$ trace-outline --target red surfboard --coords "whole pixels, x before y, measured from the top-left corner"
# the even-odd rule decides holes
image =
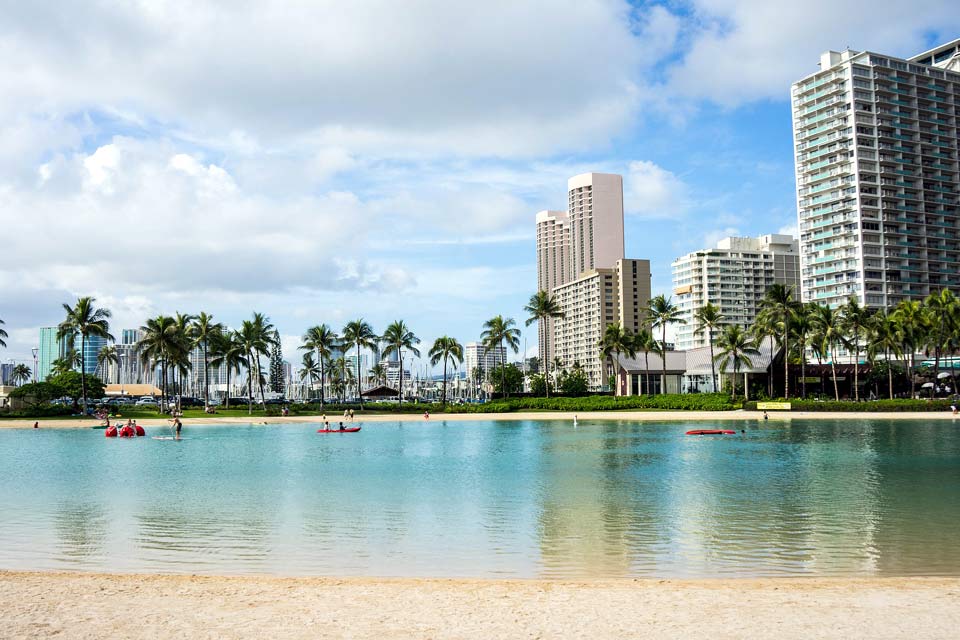
[[[361,427],[351,427],[353,428],[335,429],[318,429],[316,433],[353,433],[361,431]]]

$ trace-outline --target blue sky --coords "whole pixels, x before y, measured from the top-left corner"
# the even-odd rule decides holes
[[[289,358],[304,328],[324,322],[336,328],[361,315],[380,332],[389,321],[402,317],[426,343],[445,333],[466,342],[478,338],[483,321],[499,313],[524,322],[523,305],[535,289],[533,218],[537,210],[564,208],[567,177],[589,170],[624,174],[628,256],[651,259],[655,292],[669,291],[671,259],[728,235],[790,231],[796,226],[789,104],[789,83],[816,70],[821,51],[849,47],[907,56],[960,35],[960,15],[952,2],[826,2],[786,3],[728,0],[629,4],[612,0],[462,3],[437,1],[344,3],[329,1],[292,8],[286,3],[156,3],[147,7],[33,2],[0,7],[0,226],[5,259],[0,262],[0,313],[11,336],[0,360],[26,359],[41,327],[61,321],[60,303],[91,294],[114,312],[116,329],[140,325],[151,314],[205,311],[234,326],[256,309],[269,315],[280,329]]]

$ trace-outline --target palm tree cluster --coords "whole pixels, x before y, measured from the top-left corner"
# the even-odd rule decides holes
[[[813,302],[803,304],[792,299],[789,289],[776,285],[768,291],[751,332],[756,341],[768,338],[784,352],[784,398],[790,397],[789,364],[801,364],[802,395],[807,395],[805,370],[808,351],[821,364],[829,362],[835,399],[840,399],[836,369],[837,362],[845,353],[853,365],[853,392],[855,401],[860,399],[860,365],[865,361],[872,364],[881,359],[890,362],[906,358],[912,398],[915,394],[916,354],[923,353],[934,358],[934,378],[938,380],[944,356],[960,352],[960,300],[948,289],[930,294],[925,300],[904,300],[890,310],[876,310],[863,306],[854,295],[844,304],[835,308]],[[887,367],[889,398],[894,396],[892,367]]]

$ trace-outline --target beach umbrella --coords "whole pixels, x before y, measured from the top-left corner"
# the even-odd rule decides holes
[[[951,373],[947,372],[942,372],[937,375],[938,379],[942,379],[951,377]]]
[[[923,388],[932,388],[934,387],[934,383],[932,382],[927,382],[920,386]]]

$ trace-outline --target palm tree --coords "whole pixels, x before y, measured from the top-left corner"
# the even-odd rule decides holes
[[[158,410],[162,410],[166,405],[168,373],[168,364],[174,354],[180,347],[176,324],[173,318],[161,315],[147,321],[140,329],[140,339],[134,348],[144,369],[154,369],[159,365],[161,374],[161,404]]]
[[[11,374],[11,380],[15,387],[30,380],[31,376],[31,369],[26,365],[21,363],[13,367]]]
[[[802,396],[805,400],[807,396],[806,382],[806,350],[810,343],[811,334],[813,327],[811,316],[813,314],[811,303],[806,305],[798,305],[790,324],[795,344],[796,343],[801,365],[801,380]]]
[[[736,398],[736,382],[738,378],[739,371],[742,366],[752,367],[750,356],[759,355],[754,341],[746,331],[737,325],[728,325],[724,329],[718,341],[719,352],[716,357],[720,364],[720,372],[725,373],[728,366],[733,364],[733,379],[731,387],[732,398]],[[747,399],[748,390],[745,383],[744,398]]]
[[[240,342],[243,346],[244,353],[248,363],[247,370],[248,414],[252,414],[252,404],[254,392],[254,377],[255,375],[260,389],[262,403],[264,402],[263,381],[260,364],[260,357],[268,355],[273,341],[273,325],[261,314],[255,312],[252,319],[243,321],[237,335]]]
[[[848,335],[850,345],[854,350],[854,390],[855,400],[859,402],[859,363],[860,345],[863,332],[867,328],[872,311],[868,308],[860,305],[856,296],[851,295],[846,303],[841,309],[841,327]]]
[[[302,343],[299,349],[315,351],[317,355],[317,363],[320,369],[321,395],[321,407],[325,404],[326,369],[326,365],[333,353],[339,346],[338,336],[324,323],[307,329],[302,338]]]
[[[386,385],[387,369],[383,364],[378,362],[370,370],[370,376],[374,383],[380,385]]]
[[[382,355],[387,356],[395,352],[398,356],[399,370],[399,381],[398,385],[399,403],[402,407],[404,374],[403,363],[403,351],[406,350],[419,357],[421,352],[415,347],[420,343],[420,339],[410,330],[401,319],[389,324],[382,338],[386,345]]]
[[[633,344],[632,346],[634,353],[642,351],[644,353],[645,361],[644,379],[646,395],[651,395],[650,390],[649,357],[650,351],[658,351],[658,345],[652,333],[644,327],[637,333],[633,337]]]
[[[761,309],[757,314],[750,328],[750,333],[756,344],[761,344],[764,339],[769,338],[771,356],[770,375],[768,375],[768,397],[773,397],[774,394],[772,369],[773,357],[776,351],[775,346],[775,342],[779,329],[779,324],[774,313],[769,309]]]
[[[363,403],[361,386],[360,381],[360,354],[362,348],[374,348],[377,337],[370,325],[361,318],[347,323],[343,330],[343,340],[345,345],[349,345],[356,346],[357,353],[356,370],[356,384],[357,394],[361,410],[363,409]]]
[[[480,336],[484,347],[484,355],[492,349],[498,348],[501,358],[501,390],[506,397],[508,395],[505,383],[506,347],[510,348],[514,353],[518,353],[520,331],[515,326],[515,321],[511,318],[504,319],[502,315],[498,315],[484,323],[484,329]]]
[[[612,357],[615,364],[615,375],[619,381],[619,354],[625,354],[631,357],[635,357],[634,339],[632,334],[622,328],[619,322],[607,325],[599,345],[601,357],[605,366],[608,359]],[[614,395],[619,395],[620,386],[618,381],[614,390]]]
[[[108,345],[101,348],[97,355],[97,368],[95,374],[96,375],[106,374],[106,367],[109,365],[117,365],[119,361],[118,353],[115,345]],[[117,372],[118,384],[119,382],[119,367]]]
[[[776,324],[780,331],[780,340],[784,355],[784,398],[789,399],[789,349],[790,321],[799,306],[793,297],[793,286],[778,283],[770,286],[760,304],[761,310],[765,310],[776,320]]]
[[[830,360],[833,385],[835,393],[835,400],[839,401],[839,394],[837,382],[834,352],[837,345],[843,343],[843,337],[837,313],[829,306],[816,304],[812,308],[811,322],[814,328],[815,334],[812,339],[816,350]]]
[[[8,333],[0,327],[0,347],[6,347],[7,345],[3,339],[8,337]],[[0,325],[6,324],[1,318],[0,320]]]
[[[960,303],[950,289],[943,289],[938,292],[932,293],[926,298],[925,303],[930,319],[929,325],[931,329],[929,336],[929,341],[933,347],[935,359],[934,370],[934,379],[939,381],[939,368],[942,352],[948,340],[949,332],[955,327]]]
[[[232,331],[211,337],[214,356],[210,363],[214,367],[223,367],[226,372],[226,395],[225,408],[229,410],[229,404],[231,389],[230,380],[233,373],[239,375],[243,369],[249,370],[249,362],[246,357],[246,351],[244,343],[241,337],[237,332]]]
[[[205,409],[209,408],[209,353],[211,342],[221,335],[224,329],[223,325],[213,321],[213,315],[202,312],[196,316],[190,328],[189,334],[192,340],[192,347],[203,349],[204,403]]]
[[[339,395],[342,402],[346,402],[346,390],[352,375],[350,368],[345,357],[341,356],[333,361],[330,368],[331,376],[331,386],[334,393]]]
[[[314,383],[321,378],[319,364],[314,360],[313,351],[308,351],[303,354],[301,368],[299,375],[301,381],[307,381],[311,388]]]
[[[447,336],[443,336],[436,339],[428,354],[431,359],[431,364],[435,365],[443,360],[443,390],[442,403],[445,408],[447,398],[446,392],[447,388],[447,365],[448,361],[452,361],[457,364],[463,362],[463,347],[456,339]]]
[[[916,397],[914,372],[915,364],[915,355],[922,345],[927,331],[927,317],[923,305],[917,300],[904,300],[898,304],[892,315],[897,324],[898,332],[903,350],[909,354],[908,367],[911,389],[911,398]]]
[[[544,337],[549,336],[549,322],[556,318],[563,318],[564,314],[554,296],[545,291],[539,291],[531,297],[529,302],[524,308],[530,315],[526,321],[524,326],[529,326],[534,322],[539,322],[545,330],[542,333]],[[544,363],[546,368],[545,385],[545,396],[549,398],[549,370],[550,364],[548,358]]]
[[[879,310],[870,319],[867,336],[867,356],[873,363],[879,353],[884,353],[888,371],[888,386],[889,398],[893,400],[893,379],[891,361],[891,354],[900,357],[902,356],[902,345],[897,323],[892,315],[885,310]]]
[[[85,348],[87,339],[91,336],[99,337],[111,341],[115,340],[109,332],[109,319],[112,315],[108,309],[94,307],[95,298],[87,296],[79,298],[73,307],[63,303],[67,318],[59,325],[57,338],[69,336],[73,337],[80,336],[81,344],[80,352],[81,356],[81,385],[84,416],[87,412],[87,405],[85,372]]]
[[[694,315],[694,319],[696,323],[695,334],[701,334],[706,330],[708,343],[710,348],[710,356],[712,375],[713,390],[716,392],[718,388],[717,374],[714,359],[714,345],[713,332],[721,326],[725,319],[718,307],[711,303],[707,304],[697,309]]]
[[[662,361],[661,393],[666,394],[666,330],[668,325],[675,323],[685,324],[686,322],[683,318],[679,307],[672,303],[672,298],[660,294],[651,300],[646,311],[650,320],[652,329],[660,327],[662,331],[662,338],[659,344],[659,349]]]

